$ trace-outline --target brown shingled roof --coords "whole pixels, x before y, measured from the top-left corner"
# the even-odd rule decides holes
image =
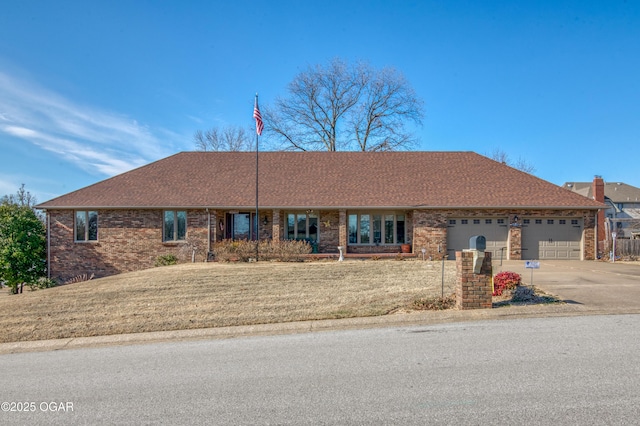
[[[259,154],[259,205],[263,208],[383,207],[460,208],[579,208],[596,209],[604,206],[592,200],[473,152],[264,152]],[[164,208],[177,207],[248,208],[255,207],[255,153],[241,152],[182,152],[40,204],[38,208]]]
[[[604,195],[615,203],[636,202],[640,202],[640,188],[620,182],[604,182]],[[593,198],[593,186],[592,182],[566,182],[562,187],[590,198]]]

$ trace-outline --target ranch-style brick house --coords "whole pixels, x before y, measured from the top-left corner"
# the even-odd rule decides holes
[[[152,267],[159,255],[175,254],[186,239],[197,239],[210,250],[213,244],[224,239],[310,239],[321,253],[338,253],[338,245],[348,254],[400,253],[403,245],[416,255],[434,259],[455,258],[455,252],[468,247],[469,237],[483,234],[494,259],[568,259],[589,260],[595,258],[597,215],[603,204],[473,152],[263,152],[258,155],[258,214],[256,218],[256,152],[182,152],[40,204],[47,217],[49,272],[52,278],[63,280],[83,274],[94,274],[98,277]],[[196,260],[204,261],[207,256],[203,254]],[[254,236],[256,220],[259,234]]]

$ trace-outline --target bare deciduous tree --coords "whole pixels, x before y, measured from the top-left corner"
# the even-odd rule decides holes
[[[22,184],[21,186],[15,194],[11,194],[0,197],[0,205],[13,205],[21,207],[26,207],[30,208],[41,221],[45,222],[46,217],[42,211],[35,208],[35,206],[37,203],[37,198],[25,189],[25,184]]]
[[[206,131],[197,130],[194,135],[194,141],[198,150],[203,151],[250,151],[254,149],[254,144],[249,136],[248,132],[244,128],[237,126],[228,126],[223,128],[214,127]]]
[[[15,194],[4,195],[3,197],[0,197],[0,205],[16,205],[22,207],[30,207],[32,210],[37,203],[37,198],[25,189],[25,184],[22,184],[21,186]]]
[[[283,149],[308,151],[315,150],[337,151],[342,150],[385,151],[408,148],[415,144],[415,136],[405,127],[409,121],[419,125],[423,116],[423,105],[408,82],[401,73],[391,67],[377,70],[364,63],[348,64],[339,59],[334,59],[326,66],[318,65],[310,67],[296,76],[289,86],[288,98],[278,98],[273,107],[267,107],[263,114],[266,130],[276,136]]]
[[[521,157],[519,157],[517,161],[513,162],[511,160],[506,152],[498,148],[495,148],[489,157],[496,161],[500,162],[522,171],[526,173],[532,174],[536,170],[534,166]]]

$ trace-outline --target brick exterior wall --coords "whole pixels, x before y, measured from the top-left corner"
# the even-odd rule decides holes
[[[434,259],[441,259],[447,252],[447,222],[448,218],[447,211],[413,210],[413,246],[412,248],[415,253],[421,253],[422,248],[426,249],[425,255]]]
[[[281,217],[281,213],[279,209],[274,209],[271,213],[271,224],[272,222],[271,235],[273,240],[279,240],[283,239],[283,233],[285,231],[281,228],[285,228],[281,225],[283,218]]]
[[[337,211],[332,211],[320,212],[319,221],[319,230],[320,234],[319,243],[319,253],[337,253],[339,252],[337,248],[340,244],[340,230],[341,226],[340,221],[340,212],[336,210]]]
[[[210,213],[211,217],[210,220],[210,224],[211,240],[209,246],[209,250],[211,247],[216,241],[221,241],[224,237],[223,233],[224,227],[224,214],[222,214],[216,210],[211,210]]]
[[[597,216],[595,212],[591,211],[585,211],[582,215],[584,219],[584,232],[583,236],[584,246],[583,250],[584,254],[584,260],[595,260],[596,258],[597,244],[596,237],[596,230]]]
[[[479,275],[475,274],[473,268],[473,252],[458,251],[456,254],[456,307],[459,309],[483,309],[492,308],[492,288],[491,281],[492,275],[491,256],[491,252],[486,252]]]
[[[82,242],[74,242],[74,210],[52,210],[47,213],[49,217],[49,246],[50,274],[52,278],[62,281],[83,274],[93,274],[97,277],[101,277],[153,267],[158,256],[171,254],[180,256],[180,244],[162,242],[163,218],[163,210],[98,210],[98,241]],[[199,239],[202,248],[195,261],[204,261],[207,239],[207,213],[203,210],[188,210],[187,215],[187,238]]]
[[[163,210],[127,209],[98,211],[98,241],[88,242],[74,242],[74,210],[49,210],[49,251],[51,277],[62,281],[83,274],[94,274],[99,277],[153,267],[158,256],[170,254],[178,256],[180,252],[180,244],[162,242]],[[582,218],[584,223],[583,237],[584,260],[595,260],[595,246],[596,212],[589,210],[543,210],[535,211],[517,210],[486,210],[474,211],[450,209],[446,210],[418,210],[406,211],[407,240],[411,243],[413,253],[420,255],[423,247],[427,250],[425,254],[426,258],[439,259],[447,252],[447,225],[449,217],[509,217],[541,217],[556,216]],[[356,246],[347,244],[347,209],[319,211],[319,253],[338,253],[337,246],[347,246],[346,253],[400,253],[400,245],[368,245]],[[213,209],[187,210],[187,239],[197,239],[201,248],[195,261],[204,261],[208,250],[215,242],[223,239],[227,211]],[[275,209],[259,211],[259,234],[262,239],[284,239],[286,210]],[[509,256],[511,260],[521,260],[521,229],[513,226],[509,231]],[[267,224],[262,223],[267,216]]]

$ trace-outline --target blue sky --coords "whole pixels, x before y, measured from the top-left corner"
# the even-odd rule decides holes
[[[336,56],[349,61],[366,60],[376,67],[392,66],[402,71],[425,103],[425,121],[419,130],[420,150],[473,151],[489,156],[496,148],[533,165],[537,176],[559,185],[567,181],[591,181],[594,175],[640,187],[640,2],[615,0],[601,1],[274,1],[129,1],[5,0],[0,17],[0,195],[14,193],[22,183],[41,202],[183,150],[194,150],[193,132],[223,125],[251,126],[254,95],[259,92],[262,106],[285,94],[288,82],[309,64],[325,64]]]

